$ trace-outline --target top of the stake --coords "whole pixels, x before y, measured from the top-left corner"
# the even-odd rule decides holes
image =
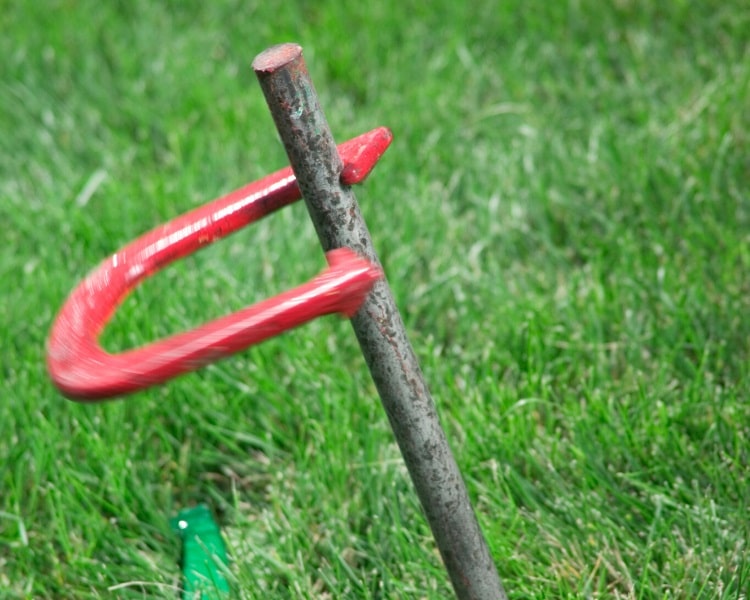
[[[270,47],[256,56],[252,63],[253,70],[257,73],[271,73],[287,65],[302,56],[302,47],[294,43],[285,43]]]

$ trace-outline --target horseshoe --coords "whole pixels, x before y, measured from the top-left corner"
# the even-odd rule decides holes
[[[165,223],[133,241],[104,261],[77,286],[67,299],[53,323],[47,347],[47,367],[53,383],[64,394],[74,400],[93,401],[132,393],[163,382],[237,352],[323,315],[337,313],[350,317],[356,313],[373,285],[382,275],[381,269],[347,248],[339,248],[326,253],[328,268],[304,284],[193,329],[164,338],[138,348],[114,354],[107,353],[97,340],[119,305],[137,285],[166,266],[299,199],[302,195],[290,167],[278,171]],[[381,127],[341,144],[338,149],[344,165],[340,181],[345,185],[357,184],[365,179],[392,141],[391,131]]]

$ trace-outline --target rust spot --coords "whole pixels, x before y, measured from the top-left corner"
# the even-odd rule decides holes
[[[252,61],[252,69],[258,73],[272,73],[286,66],[290,63],[302,56],[302,47],[293,43],[283,43],[267,49],[261,53]]]

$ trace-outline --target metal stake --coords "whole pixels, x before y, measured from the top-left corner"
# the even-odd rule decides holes
[[[449,446],[389,286],[384,278],[376,284],[352,321],[355,332],[458,598],[462,600],[491,600],[506,599],[500,579],[472,508],[464,482]],[[343,166],[298,45],[283,44],[267,49],[255,58],[253,65],[324,251],[347,246],[379,266],[378,258],[352,189],[339,183]]]

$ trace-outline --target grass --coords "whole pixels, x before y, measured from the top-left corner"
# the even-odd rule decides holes
[[[395,143],[358,195],[510,598],[746,598],[750,580],[747,556],[750,449],[749,357],[750,263],[750,13],[742,0],[703,3],[642,1],[454,2],[305,3],[52,1],[0,3],[0,216],[2,220],[0,338],[3,353],[0,413],[0,598],[176,597],[179,547],[167,520],[183,506],[207,501],[219,516],[231,550],[233,586],[239,598],[445,598],[451,589],[348,323],[330,317],[196,373],[123,401],[94,405],[69,404],[52,388],[44,370],[44,342],[55,312],[83,274],[138,233],[286,163],[249,63],[273,42],[301,42],[335,136],[341,141],[380,124],[393,128]],[[109,349],[130,347],[249,304],[321,270],[323,263],[311,224],[300,204],[163,272],[136,291],[117,313],[103,340]]]

